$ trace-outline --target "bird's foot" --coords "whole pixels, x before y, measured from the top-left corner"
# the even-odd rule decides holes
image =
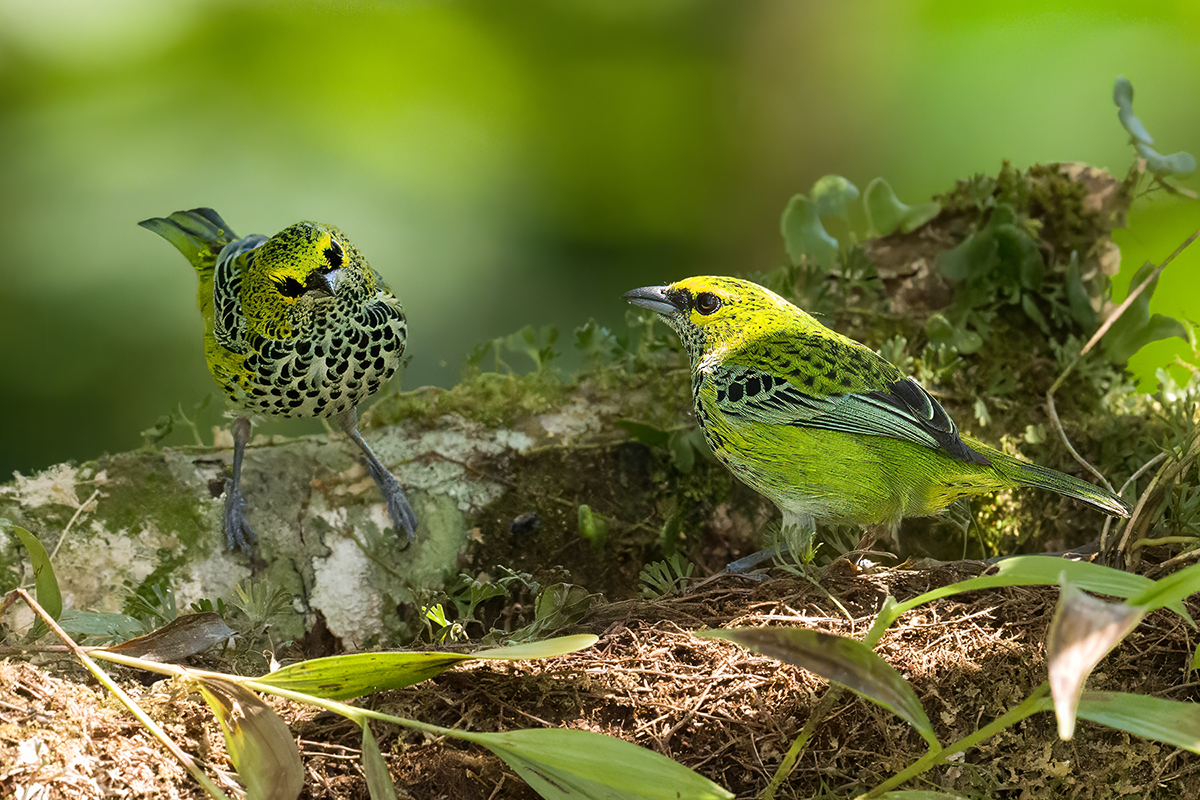
[[[368,470],[378,486],[387,505],[388,512],[394,527],[397,531],[404,530],[407,537],[404,543],[405,547],[415,539],[415,531],[418,521],[414,512],[399,481],[388,470],[376,468],[369,458],[367,462]]]
[[[225,495],[224,534],[227,548],[232,551],[241,550],[250,556],[253,552],[253,546],[257,541],[257,535],[245,518],[243,497],[232,479],[225,479]]]
[[[767,578],[766,572],[751,572],[761,565],[765,564],[769,565],[779,556],[786,554],[788,550],[786,543],[781,543],[771,547],[763,549],[728,564],[721,574],[734,576],[761,581]]]

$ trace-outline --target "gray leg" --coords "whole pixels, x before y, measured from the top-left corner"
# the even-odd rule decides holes
[[[360,448],[364,454],[368,471],[378,486],[385,501],[394,527],[398,531],[402,529],[407,533],[406,545],[415,539],[415,529],[418,523],[415,515],[398,480],[382,464],[357,430],[357,411],[352,408],[340,417],[338,421],[344,431]]]
[[[252,555],[253,547],[257,540],[257,536],[246,520],[244,513],[244,501],[240,491],[240,477],[245,448],[250,437],[251,427],[250,420],[246,417],[238,417],[233,424],[234,446],[233,477],[225,480],[225,498],[224,531],[227,548],[231,550],[240,550]]]
[[[784,512],[782,540],[774,546],[756,552],[728,564],[725,569],[726,573],[757,577],[749,575],[750,571],[765,563],[769,563],[779,556],[785,555],[790,552],[806,552],[811,545],[815,532],[815,522],[811,516]]]

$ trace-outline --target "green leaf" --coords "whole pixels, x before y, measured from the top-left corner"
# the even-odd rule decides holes
[[[1200,564],[1194,564],[1156,581],[1143,592],[1127,599],[1128,605],[1143,607],[1147,612],[1176,603],[1192,595],[1200,592]]]
[[[10,528],[29,554],[32,570],[34,575],[35,597],[39,605],[57,622],[63,613],[61,592],[48,553],[39,539],[23,527],[9,525],[5,519],[4,526]],[[26,637],[27,641],[34,641],[44,635],[50,628],[39,618]]]
[[[1030,555],[1004,559],[996,565],[996,572],[935,589],[896,606],[891,612],[893,620],[915,607],[939,598],[976,590],[1019,585],[1057,585],[1062,574],[1070,582],[1087,591],[1123,598],[1129,598],[1145,591],[1154,584],[1149,578],[1090,562],[1075,561],[1048,556]],[[1176,601],[1165,606],[1181,616],[1194,628],[1195,623],[1181,602]]]
[[[651,425],[627,419],[619,419],[614,423],[625,430],[638,441],[652,447],[666,447],[672,434]]]
[[[820,216],[836,216],[844,219],[848,218],[848,208],[859,196],[859,191],[853,183],[844,177],[830,174],[818,179],[812,188],[811,197],[816,213]]]
[[[287,726],[258,695],[233,682],[214,678],[202,678],[197,681],[202,695],[216,716],[224,734],[228,754],[246,791],[247,800],[296,800],[303,788],[305,774],[296,744]]]
[[[471,658],[514,661],[557,657],[589,648],[597,642],[599,637],[591,634],[579,634],[526,643],[479,651],[471,654]]]
[[[439,652],[378,652],[351,654],[313,659],[289,665],[267,675],[254,679],[258,683],[328,699],[342,700],[415,684],[437,675],[457,663],[471,658],[471,654]]]
[[[1078,710],[1079,717],[1146,738],[1165,743],[1200,754],[1200,704],[1176,701],[1136,694],[1113,692],[1086,692],[1081,699]]]
[[[940,749],[929,720],[914,691],[899,673],[863,643],[853,639],[800,628],[747,628],[703,631],[694,634],[701,638],[725,639],[784,662],[806,669],[829,680],[842,684],[856,693],[892,711],[911,724],[933,749]]]
[[[1180,321],[1158,314],[1150,315],[1149,307],[1151,298],[1157,287],[1156,277],[1135,299],[1112,325],[1102,340],[1105,353],[1109,360],[1118,364],[1126,362],[1135,353],[1148,343],[1174,336],[1188,340],[1187,329]],[[1130,292],[1144,281],[1156,267],[1148,261],[1132,277],[1129,286]]]
[[[1068,302],[1071,314],[1077,323],[1086,330],[1094,330],[1097,324],[1097,314],[1091,303],[1091,297],[1081,277],[1078,253],[1073,250],[1067,269],[1065,280]]]
[[[1022,308],[1028,318],[1036,324],[1045,334],[1049,334],[1049,326],[1044,316],[1034,300],[1033,295],[1028,293],[1023,293],[1021,299]]]
[[[1114,102],[1119,108],[1118,116],[1122,125],[1138,143],[1153,144],[1153,139],[1140,121],[1134,114],[1132,108],[1133,88],[1129,80],[1123,76],[1119,76],[1114,83],[1113,98]]]
[[[484,746],[501,758],[544,798],[561,798],[607,800],[732,800],[734,794],[673,760],[620,739],[580,730],[541,728],[494,733],[454,732],[456,737]]]
[[[593,511],[588,504],[581,504],[578,509],[578,528],[580,536],[594,547],[600,547],[606,542],[609,528],[607,519],[602,515]]]
[[[1138,142],[1135,147],[1139,154],[1146,160],[1147,168],[1158,177],[1163,177],[1171,175],[1188,175],[1195,171],[1197,165],[1195,157],[1186,151],[1181,151],[1168,155],[1162,155],[1148,145]]]
[[[362,761],[364,776],[371,800],[398,800],[396,791],[388,769],[377,742],[370,729],[368,722],[364,719],[362,723]]]
[[[797,194],[790,201],[781,218],[781,230],[785,243],[786,250],[793,264],[798,264],[806,258],[818,266],[825,267],[832,266],[837,260],[839,248],[837,240],[828,234],[820,221],[815,205],[803,195]]]
[[[146,628],[140,620],[125,614],[82,611],[74,609],[66,609],[58,621],[63,630],[74,636],[93,636],[102,637],[107,641],[125,641],[143,633]]]
[[[254,680],[258,683],[324,698],[337,700],[353,698],[379,691],[412,685],[433,677],[459,662],[475,658],[514,660],[551,657],[590,647],[597,638],[587,634],[553,639],[517,646],[484,650],[476,653],[420,652],[385,652],[349,654],[308,660],[287,666]]]
[[[905,233],[909,233],[937,216],[941,209],[939,202],[932,201],[910,206],[899,201],[890,185],[882,178],[876,178],[868,185],[864,198],[864,206],[870,231],[875,236],[887,236],[899,229]]]

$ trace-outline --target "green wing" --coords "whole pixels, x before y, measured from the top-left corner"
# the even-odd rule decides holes
[[[990,465],[987,458],[964,443],[954,423],[937,400],[914,380],[903,376],[889,364],[890,370],[871,364],[871,375],[858,371],[850,376],[854,390],[821,394],[808,386],[813,376],[812,371],[783,375],[778,368],[764,369],[742,365],[718,366],[710,371],[718,409],[730,419],[761,424],[799,426],[861,435],[884,436],[940,451],[956,460]],[[844,386],[846,382],[842,377],[846,364],[831,366],[828,375],[821,373],[826,385]]]

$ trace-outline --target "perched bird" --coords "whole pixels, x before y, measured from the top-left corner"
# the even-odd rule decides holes
[[[138,223],[169,241],[189,260],[199,276],[198,302],[204,326],[204,350],[210,371],[240,413],[233,425],[235,447],[232,478],[225,481],[224,531],[228,548],[249,552],[257,537],[245,517],[240,487],[241,467],[253,415],[333,418],[364,453],[368,470],[384,496],[395,529],[406,531],[406,544],[413,539],[417,520],[397,479],[384,467],[357,431],[356,405],[390,379],[399,366],[408,333],[400,302],[346,236],[334,226],[311,222],[295,223],[270,238],[259,234],[239,238],[213,209],[200,208]]]
[[[713,452],[738,478],[773,501],[783,513],[785,531],[801,529],[809,541],[816,521],[886,527],[894,531],[903,517],[936,515],[959,498],[1020,486],[1047,489],[1083,502],[1110,515],[1129,517],[1129,505],[1111,492],[1056,471],[1015,459],[960,433],[944,409],[921,385],[869,348],[827,328],[799,308],[759,285],[729,277],[692,277],[669,285],[637,288],[624,295],[630,303],[657,312],[678,335],[691,361],[693,402],[698,422]]]

